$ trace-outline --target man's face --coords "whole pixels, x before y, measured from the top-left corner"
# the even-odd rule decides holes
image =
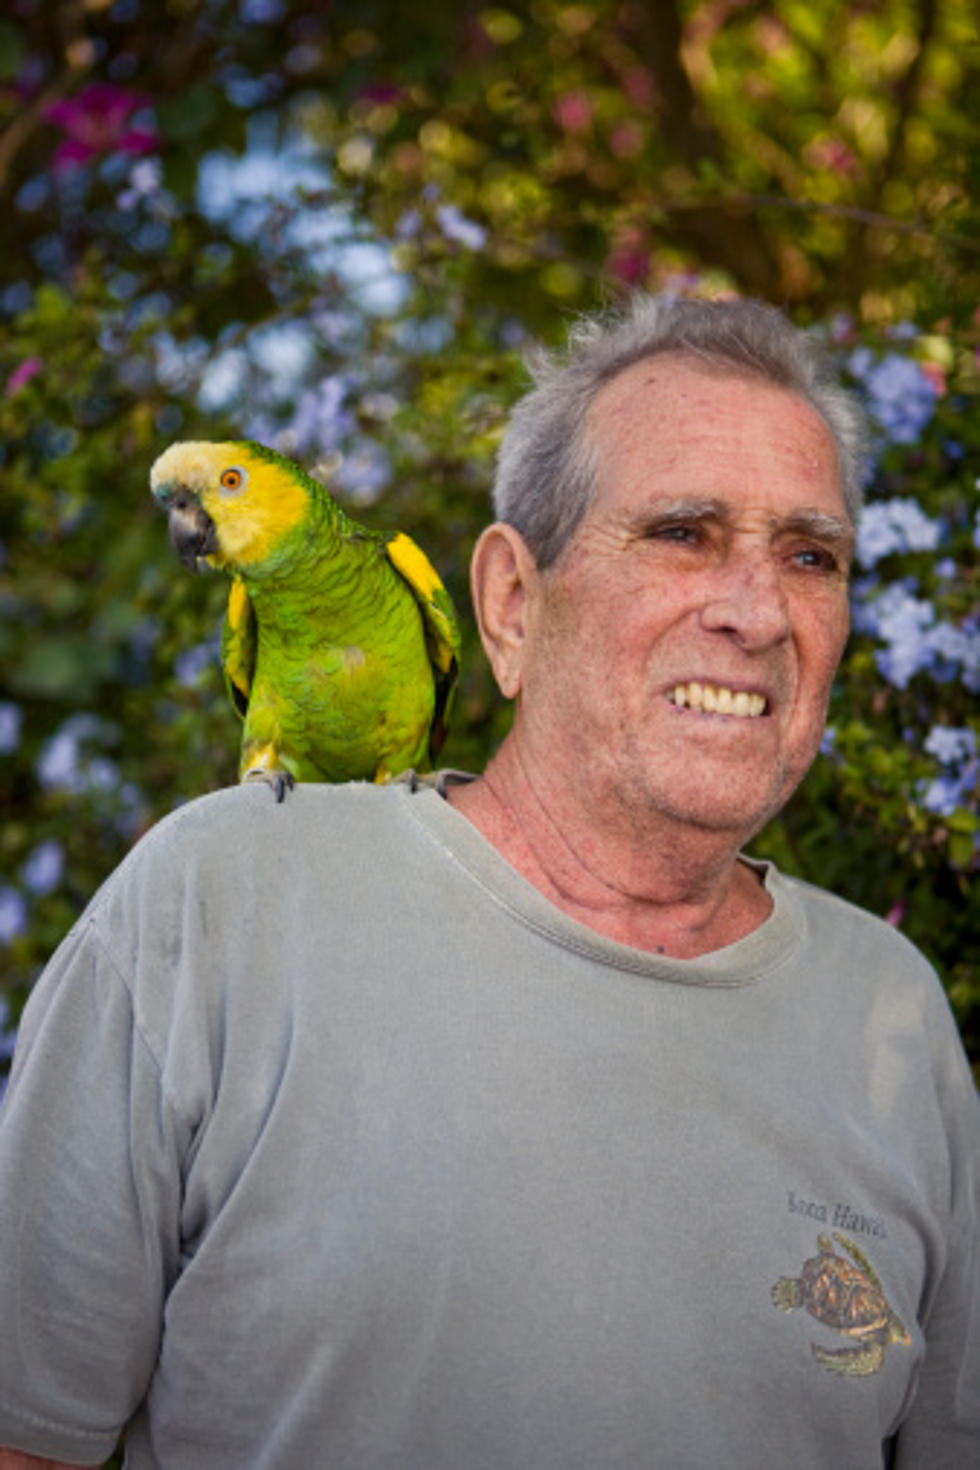
[[[593,404],[590,426],[599,469],[594,502],[558,560],[540,575],[529,603],[518,718],[530,745],[560,778],[577,784],[583,795],[644,825],[652,812],[744,840],[783,804],[815,757],[823,731],[830,686],[848,633],[847,576],[852,540],[830,432],[816,413],[794,395],[756,379],[719,375],[672,354],[636,364],[606,385]]]

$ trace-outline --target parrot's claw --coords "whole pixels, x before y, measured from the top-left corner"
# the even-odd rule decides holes
[[[269,785],[273,792],[277,803],[282,803],[287,792],[295,786],[295,779],[289,772],[281,769],[257,769],[246,772],[242,779],[243,783],[255,781],[261,781]]]

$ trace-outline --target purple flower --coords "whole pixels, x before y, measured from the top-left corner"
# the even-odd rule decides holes
[[[8,1059],[13,1055],[14,1047],[14,1031],[10,1029],[11,1021],[8,1004],[2,995],[0,995],[0,1058]]]
[[[417,209],[410,208],[401,215],[395,227],[395,237],[402,240],[414,238],[420,234],[422,227],[422,217]]]
[[[980,763],[977,758],[977,739],[975,731],[969,727],[933,726],[922,747],[944,768],[937,777],[920,787],[920,798],[925,809],[939,815],[948,816],[959,807],[965,806],[969,797],[976,789]]]
[[[370,502],[391,479],[390,464],[382,449],[372,441],[365,440],[342,458],[336,477],[337,486],[357,501]]]
[[[335,374],[327,377],[314,387],[305,390],[300,396],[293,419],[281,437],[289,452],[302,457],[316,453],[327,457],[336,451],[341,440],[354,426],[353,417],[344,405],[348,385],[343,375]]]
[[[38,759],[36,767],[38,779],[45,789],[66,791],[77,794],[100,790],[105,791],[117,788],[119,780],[118,768],[109,757],[90,753],[84,748],[87,744],[107,737],[112,728],[90,714],[79,713],[69,717],[45,745]]]
[[[448,204],[439,206],[436,211],[436,218],[445,237],[473,251],[481,250],[487,241],[487,232],[483,227],[465,217],[456,206]]]
[[[977,754],[977,736],[971,727],[934,726],[926,738],[923,748],[943,765],[958,766],[973,759]]]
[[[928,517],[912,497],[898,497],[889,500],[871,502],[863,508],[858,526],[856,556],[864,569],[872,568],[880,559],[892,553],[936,549],[939,544],[943,529],[941,523]]]
[[[888,586],[874,598],[854,604],[853,624],[856,631],[870,634],[885,643],[886,647],[877,651],[876,661],[880,670],[889,683],[898,688],[905,688],[913,676],[932,663],[935,653],[928,634],[935,621],[935,612],[931,602],[912,596],[913,579],[906,579]]]
[[[923,808],[939,816],[949,816],[960,807],[964,807],[971,793],[976,790],[978,764],[974,762],[960,773],[956,774],[945,773],[920,787],[920,798]]]
[[[124,211],[134,210],[141,202],[150,200],[161,194],[163,174],[162,165],[159,158],[141,158],[131,168],[128,186],[117,197],[117,206]]]
[[[10,702],[2,702],[0,706],[0,754],[12,754],[19,747],[23,714],[20,706]]]
[[[27,888],[36,895],[43,896],[53,891],[60,883],[64,867],[64,852],[60,843],[54,839],[48,839],[33,849],[23,866],[20,875]]]
[[[5,886],[0,889],[0,944],[9,944],[26,929],[27,922],[27,905],[23,896],[16,888]]]
[[[937,676],[947,680],[959,677],[970,692],[980,692],[980,630],[968,620],[959,626],[945,621],[936,623],[929,635],[929,640],[940,666],[937,670]]]
[[[904,689],[914,675],[926,670],[940,683],[958,678],[971,693],[980,692],[980,619],[967,617],[958,624],[938,619],[932,603],[915,595],[919,585],[914,577],[907,577],[883,587],[873,578],[857,579],[853,588],[852,625],[855,631],[877,639],[886,646],[876,651],[875,658],[880,672],[895,687]]]
[[[865,390],[869,412],[878,425],[885,440],[897,444],[913,444],[931,420],[938,390],[920,365],[911,358],[894,353],[877,359],[867,347],[859,347],[848,355],[847,364],[851,372],[862,384]]]
[[[63,130],[66,139],[56,148],[53,158],[54,167],[61,170],[79,167],[100,155],[120,152],[137,155],[155,151],[159,145],[159,135],[151,129],[129,126],[132,115],[148,105],[149,99],[109,83],[93,83],[71,98],[52,104],[45,112],[46,119]]]
[[[204,673],[218,662],[219,653],[217,637],[193,646],[180,652],[175,659],[174,670],[177,682],[185,687],[193,687]]]
[[[281,20],[286,10],[283,0],[242,0],[240,11],[240,18],[244,24],[262,24],[271,25]]]

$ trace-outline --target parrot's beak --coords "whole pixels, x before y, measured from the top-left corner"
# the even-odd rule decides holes
[[[178,490],[166,500],[170,539],[181,561],[193,571],[199,570],[199,560],[213,555],[219,551],[216,529],[212,520],[196,498],[184,491]]]

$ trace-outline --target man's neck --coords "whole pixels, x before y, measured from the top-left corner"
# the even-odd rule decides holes
[[[737,844],[726,834],[707,833],[674,823],[643,822],[639,813],[627,824],[592,823],[574,791],[555,791],[527,771],[513,738],[505,743],[479,780],[447,788],[448,801],[467,818],[516,870],[561,910],[597,932],[632,947],[680,958],[692,958],[724,947],[758,928],[771,911],[771,902],[756,874],[738,858]]]

